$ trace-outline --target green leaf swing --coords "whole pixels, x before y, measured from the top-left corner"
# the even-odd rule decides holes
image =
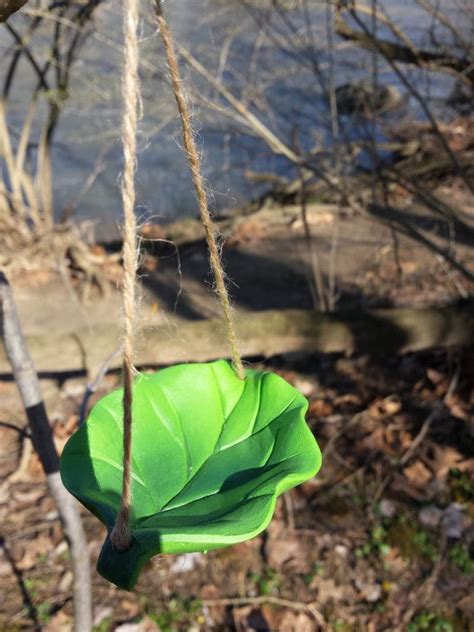
[[[211,261],[232,351],[233,365],[223,360],[210,363],[172,366],[152,375],[139,375],[132,383],[130,334],[125,326],[125,338],[124,387],[102,398],[93,408],[86,423],[69,439],[61,458],[61,477],[67,489],[105,524],[109,531],[97,564],[98,571],[109,581],[126,590],[133,589],[141,569],[152,556],[161,553],[202,552],[227,546],[254,537],[267,527],[272,517],[278,495],[314,476],[321,465],[321,452],[305,420],[307,400],[280,376],[267,372],[244,370],[237,352],[230,308],[213,229],[204,192],[197,150],[191,132],[170,31],[157,1],[156,5],[158,20],[183,125],[183,135],[207,235]],[[127,0],[125,17],[126,47],[132,45],[132,67],[137,53],[136,30],[137,25],[136,0]],[[135,240],[134,225],[126,213],[124,244]],[[125,531],[126,544],[120,546],[116,531],[120,522]],[[133,178],[129,184],[128,209],[133,211]],[[133,73],[125,62],[124,81]],[[137,85],[131,102],[136,112]],[[133,447],[131,441],[131,422],[133,418]],[[136,262],[128,270],[134,275]],[[124,266],[127,273],[127,260],[124,252]],[[132,150],[130,168],[134,170]],[[128,186],[125,175],[123,190]]]

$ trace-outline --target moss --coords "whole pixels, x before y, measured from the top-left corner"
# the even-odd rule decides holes
[[[387,537],[387,542],[398,549],[402,557],[413,562],[421,562],[424,560],[436,561],[439,557],[439,550],[432,534],[424,530],[419,528],[415,521],[403,516],[395,520],[388,530]]]

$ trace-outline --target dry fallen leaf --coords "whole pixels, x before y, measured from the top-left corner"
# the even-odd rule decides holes
[[[51,551],[51,542],[48,536],[40,536],[32,540],[29,540],[25,547],[24,556],[16,563],[18,570],[24,571],[32,569],[36,564],[40,556],[48,555]]]
[[[411,465],[403,469],[403,474],[410,484],[414,487],[418,489],[422,489],[426,487],[430,481],[432,477],[432,473],[426,466],[422,461],[418,460]]]
[[[300,541],[296,538],[289,536],[283,537],[281,536],[277,538],[269,538],[266,543],[265,548],[265,552],[269,565],[273,568],[280,570],[285,566],[291,565],[292,571],[300,573],[309,572],[310,566],[305,549],[301,545]]]
[[[316,629],[316,624],[309,616],[303,613],[295,613],[288,611],[286,611],[277,628],[272,628],[273,630],[277,630],[280,632],[314,632]]]
[[[47,625],[41,628],[45,632],[70,632],[73,628],[73,623],[71,619],[67,614],[61,610],[52,616]]]
[[[428,378],[432,384],[436,386],[438,385],[445,380],[445,375],[438,371],[434,369],[430,368],[428,368],[426,372]]]
[[[427,489],[421,489],[416,486],[412,485],[408,479],[404,476],[396,472],[391,485],[391,489],[396,492],[401,492],[418,501],[424,501],[432,495],[427,493]]]
[[[309,411],[309,415],[315,417],[327,417],[333,413],[333,408],[331,404],[322,399],[315,399],[310,402]]]
[[[468,617],[474,620],[474,593],[465,596],[460,599],[457,604],[457,608],[462,612]]]
[[[320,608],[330,601],[337,603],[338,602],[344,600],[347,596],[347,586],[339,585],[341,586],[336,585],[334,579],[315,576],[310,585],[310,588],[317,590],[317,599],[318,607]]]
[[[438,480],[444,482],[448,475],[450,470],[455,468],[459,468],[463,458],[459,451],[448,445],[442,445],[432,444],[431,457],[426,457],[427,462]]]

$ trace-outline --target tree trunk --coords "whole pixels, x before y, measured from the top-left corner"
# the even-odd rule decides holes
[[[465,301],[444,307],[385,309],[364,312],[350,311],[323,314],[310,310],[277,310],[237,313],[237,331],[243,357],[269,356],[298,351],[332,353],[405,353],[437,347],[468,346],[474,343],[474,301]],[[136,365],[141,366],[166,365],[181,362],[206,361],[227,356],[228,348],[221,320],[202,320],[145,328],[137,336]],[[93,330],[85,329],[66,334],[30,336],[28,342],[37,367],[41,372],[68,372],[82,370],[96,371],[116,348],[120,335],[118,327],[108,324]],[[0,373],[9,372],[7,358],[0,353]],[[120,358],[111,360],[110,368],[120,368]]]

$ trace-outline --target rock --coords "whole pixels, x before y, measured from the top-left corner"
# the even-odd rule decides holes
[[[432,529],[436,529],[440,523],[443,511],[437,507],[433,505],[429,505],[421,509],[418,515],[419,520],[421,525],[426,528]]]
[[[390,519],[393,518],[396,512],[396,507],[394,503],[390,500],[386,499],[382,499],[379,505],[379,509],[382,517]]]
[[[347,559],[349,552],[349,548],[344,545],[339,544],[334,547],[334,549],[335,553],[340,557],[344,559]]]
[[[441,521],[443,533],[447,538],[454,539],[460,539],[464,529],[464,522],[463,507],[458,503],[452,503],[443,513]]]

